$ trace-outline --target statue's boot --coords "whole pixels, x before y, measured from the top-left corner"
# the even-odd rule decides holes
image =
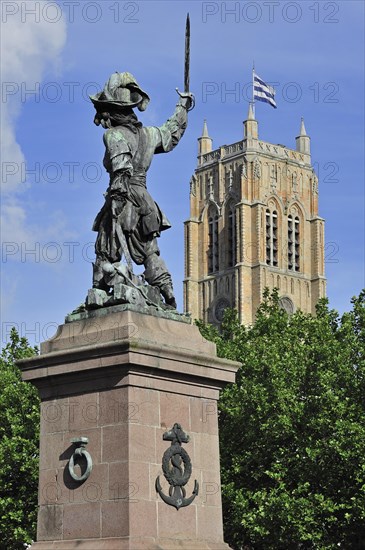
[[[173,291],[172,285],[165,285],[160,289],[161,295],[162,295],[164,299],[166,304],[174,308],[175,310],[177,307],[177,305],[175,297]]]
[[[166,304],[174,308],[178,307],[173,293],[172,277],[168,271],[165,263],[158,253],[153,253],[147,257],[144,263],[145,269],[144,276],[147,283],[158,288],[165,301]]]
[[[110,287],[106,282],[104,278],[105,273],[103,269],[103,265],[105,265],[105,263],[110,263],[107,260],[97,257],[95,263],[93,263],[93,288],[104,290],[105,292],[109,292]]]

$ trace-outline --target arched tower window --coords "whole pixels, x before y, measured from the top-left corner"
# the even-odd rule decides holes
[[[300,222],[298,216],[294,217],[290,215],[288,217],[288,270],[300,272]]]
[[[266,264],[268,265],[278,267],[278,218],[277,213],[275,210],[271,212],[268,208],[266,211]]]
[[[228,258],[228,267],[234,267],[236,263],[236,226],[235,207],[234,203],[229,203],[227,211],[227,234],[228,240],[227,238]]]
[[[208,273],[212,273],[219,270],[218,228],[218,214],[217,210],[213,207],[209,208],[208,227]]]

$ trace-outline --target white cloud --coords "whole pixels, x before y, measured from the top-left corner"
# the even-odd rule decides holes
[[[29,250],[38,241],[44,241],[62,237],[71,238],[62,213],[56,213],[54,221],[44,224],[30,224],[26,207],[18,192],[27,188],[22,181],[21,167],[25,165],[26,159],[16,136],[16,120],[21,116],[22,106],[27,99],[23,91],[34,89],[42,80],[47,72],[56,72],[60,65],[60,55],[66,40],[66,24],[63,18],[53,23],[46,20],[42,13],[46,0],[7,3],[15,13],[8,13],[3,5],[1,49],[2,108],[1,125],[1,191],[2,195],[1,220],[2,252],[10,253],[13,244],[13,259],[17,259],[22,246]],[[21,279],[9,273],[3,279],[2,291],[3,307],[12,305]],[[36,15],[30,13],[35,9]]]
[[[35,249],[35,243],[46,243],[52,241],[58,243],[76,238],[75,232],[68,228],[68,223],[66,218],[61,211],[51,211],[48,220],[43,216],[43,223],[42,227],[37,224],[31,224],[28,222],[26,209],[18,199],[13,198],[9,198],[2,206],[1,219],[1,228],[3,248],[9,245],[9,249],[14,248],[19,249],[23,248],[27,250]],[[14,260],[18,256],[14,254]]]
[[[66,25],[63,18],[53,24],[42,15],[42,7],[46,4],[46,0],[31,1],[25,2],[11,3],[14,8],[18,7],[17,13],[7,15],[2,25],[1,55],[2,61],[1,75],[2,81],[1,149],[2,167],[1,189],[3,193],[12,193],[21,189],[21,176],[20,167],[25,161],[24,155],[16,139],[15,124],[17,118],[20,114],[22,105],[26,99],[23,89],[33,89],[42,79],[46,71],[51,69],[57,70],[59,63],[59,57],[66,40]],[[35,15],[30,13],[33,9],[37,10]]]
[[[2,160],[1,165],[1,191],[9,193],[10,192],[20,190],[21,186],[20,167],[24,166],[25,160],[23,153],[20,146],[16,140],[14,124],[14,116],[11,117],[8,110],[7,105],[3,105],[2,109],[1,124],[1,156]]]
[[[4,318],[12,318],[12,312],[21,293],[20,288],[25,285],[27,276],[24,272],[25,265],[32,264],[42,265],[41,273],[44,278],[46,274],[44,267],[63,274],[69,266],[72,244],[77,250],[81,247],[78,242],[76,233],[69,228],[69,224],[62,211],[50,211],[48,218],[43,218],[42,225],[29,223],[26,209],[18,198],[9,196],[2,206],[1,211],[1,261],[4,269],[2,274],[1,287],[1,307]],[[23,266],[19,270],[19,265]]]

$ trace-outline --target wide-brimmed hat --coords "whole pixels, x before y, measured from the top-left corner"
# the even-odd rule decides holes
[[[148,94],[141,89],[133,75],[128,72],[118,73],[120,72],[114,72],[106,83],[103,90],[95,95],[89,96],[97,111],[107,111],[109,106],[115,110],[115,108],[131,108],[136,107],[141,111],[145,110],[150,100]]]

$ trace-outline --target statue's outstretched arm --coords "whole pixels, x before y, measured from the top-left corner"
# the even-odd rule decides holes
[[[191,106],[192,102],[190,95],[186,96],[180,97],[173,114],[163,125],[158,128],[160,140],[156,148],[155,153],[169,152],[175,147],[182,137],[187,126],[188,117],[187,113]]]

